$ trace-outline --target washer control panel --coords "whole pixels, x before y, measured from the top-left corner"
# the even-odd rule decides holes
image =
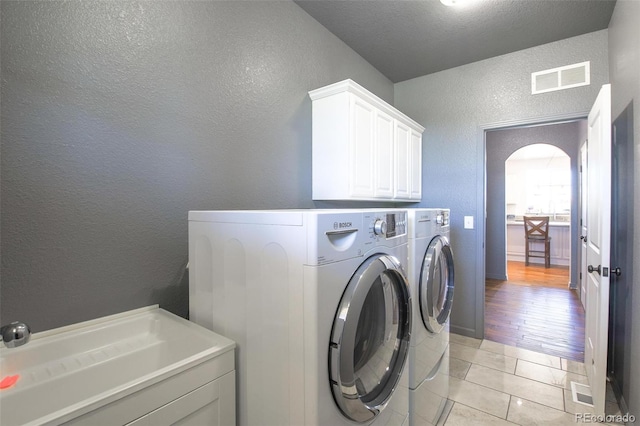
[[[348,210],[328,210],[315,216],[315,222],[308,229],[310,237],[317,239],[317,244],[310,244],[307,253],[308,265],[322,265],[346,259],[362,256],[378,246],[391,247],[406,245],[408,238],[407,229],[408,215],[406,210],[362,210],[358,209]]]
[[[387,224],[386,220],[382,219],[376,219],[374,223],[374,228],[373,228],[375,236],[376,235],[385,235],[387,232]]]
[[[406,211],[398,211],[396,212],[382,212],[375,215],[373,222],[373,235],[381,237],[390,238],[405,235],[407,232],[407,215]]]

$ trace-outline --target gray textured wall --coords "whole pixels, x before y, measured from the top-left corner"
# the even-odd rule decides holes
[[[633,0],[617,0],[609,28],[609,62],[612,87],[612,119],[614,120],[626,109],[628,105],[633,104],[634,117],[633,143],[635,147],[634,170],[634,194],[635,212],[640,211],[640,24],[640,2]],[[637,358],[640,353],[640,333],[638,329],[640,325],[640,262],[635,261],[633,272],[633,281],[627,311],[632,313],[632,319],[630,323],[631,349],[629,383],[629,394],[625,396],[629,411],[638,418],[640,414],[640,363]],[[634,258],[637,259],[640,252],[640,215],[635,214],[633,244]]]
[[[556,146],[564,151],[570,158],[570,163],[572,180],[571,227],[571,271],[570,282],[572,287],[576,287],[578,282],[578,208],[578,202],[579,178],[578,173],[579,147],[584,140],[587,126],[586,120],[541,126],[488,131],[486,135],[486,209],[487,213],[486,226],[486,247],[485,274],[487,278],[503,279],[507,276],[506,263],[506,237],[505,162],[509,156],[522,147],[538,143],[543,143]]]
[[[314,207],[311,197],[311,106],[307,91],[350,77],[389,102],[393,101],[393,84],[292,2],[195,2],[0,2],[1,6],[1,181],[2,323],[20,319],[39,331],[156,303],[182,316],[188,314],[187,239],[187,211],[191,209],[286,208]]]
[[[483,129],[505,127],[515,124],[539,122],[562,116],[586,116],[602,84],[608,83],[607,29],[592,33],[544,45],[395,84],[395,106],[425,126],[423,160],[423,199],[420,205],[452,208],[452,243],[456,259],[456,293],[451,320],[452,330],[458,333],[483,337],[484,263],[484,154]],[[591,60],[591,85],[562,91],[531,95],[530,76],[532,72],[580,62]],[[463,219],[465,215],[475,216],[476,227],[472,230],[463,229]]]

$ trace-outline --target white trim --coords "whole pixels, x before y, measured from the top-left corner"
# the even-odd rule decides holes
[[[344,92],[352,93],[368,102],[392,117],[402,122],[408,126],[413,127],[421,133],[424,132],[425,128],[390,104],[383,100],[351,79],[347,79],[324,87],[309,91],[309,98],[313,101],[329,96]]]

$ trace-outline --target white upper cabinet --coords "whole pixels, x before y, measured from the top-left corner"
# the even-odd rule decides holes
[[[420,201],[421,195],[422,135],[424,128],[390,105],[351,80],[346,80],[309,92],[312,102],[312,180],[313,200],[367,200]]]

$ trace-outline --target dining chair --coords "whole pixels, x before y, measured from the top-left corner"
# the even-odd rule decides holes
[[[545,268],[550,268],[550,245],[551,239],[549,236],[549,216],[523,216],[525,232],[525,265],[529,266],[529,258],[536,257],[545,259]],[[540,251],[539,246],[542,243],[544,249]]]

